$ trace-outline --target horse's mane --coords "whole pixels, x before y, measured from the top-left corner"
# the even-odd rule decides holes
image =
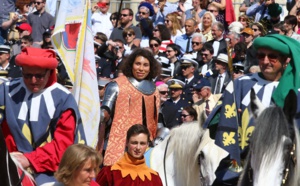
[[[170,140],[168,150],[168,154],[172,152],[174,153],[174,158],[176,161],[174,162],[175,176],[175,181],[177,185],[201,185],[200,180],[200,174],[199,176],[200,170],[199,161],[198,157],[201,149],[200,148],[201,139],[204,133],[204,131],[198,122],[194,121],[195,122],[185,123],[179,127],[172,129],[170,135]],[[199,183],[194,183],[194,180],[199,180]],[[197,148],[186,148],[188,147],[199,147]],[[180,170],[180,173],[177,171]]]
[[[289,123],[284,112],[282,108],[278,107],[269,107],[264,110],[255,121],[255,125],[256,127],[251,138],[250,148],[251,150],[250,154],[255,154],[255,158],[253,158],[250,166],[266,166],[271,165],[277,162],[282,162],[284,167],[285,159],[279,160],[278,161],[278,157],[282,157],[287,141],[282,141],[288,138],[294,135],[294,142],[296,146],[296,154],[297,162],[294,169],[289,170],[289,178],[287,185],[295,186],[299,184],[299,176],[298,176],[300,168],[299,160],[300,156],[299,141],[299,133],[295,124],[294,123],[290,124]],[[262,168],[256,167],[259,171]],[[263,171],[273,171],[271,170],[265,170]],[[263,172],[259,175],[263,176]],[[281,137],[286,136],[286,138]]]
[[[274,155],[282,142],[281,136],[290,136],[289,127],[288,122],[283,111],[281,107],[269,107],[264,110],[261,114],[255,121],[255,125],[256,127],[251,138],[251,146],[252,152],[255,152],[256,160],[255,165],[261,165],[261,161],[264,157],[264,154],[267,152]],[[272,163],[272,156],[268,156],[270,157],[266,157],[267,163]]]

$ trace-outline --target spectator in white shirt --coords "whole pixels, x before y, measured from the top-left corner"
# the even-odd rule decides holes
[[[103,33],[109,38],[112,31],[113,26],[110,20],[111,13],[108,12],[110,4],[110,0],[100,0],[97,4],[97,5],[93,7],[95,11],[94,12],[92,16],[92,27],[93,35],[96,35],[97,32],[101,32]]]

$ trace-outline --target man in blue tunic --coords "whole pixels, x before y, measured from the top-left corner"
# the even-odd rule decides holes
[[[250,74],[241,77],[234,81],[229,83],[223,95],[223,103],[214,109],[212,113],[203,127],[215,128],[215,143],[225,149],[230,153],[230,161],[223,163],[217,174],[216,186],[222,184],[235,185],[241,169],[239,168],[243,165],[243,161],[246,157],[248,150],[249,141],[255,127],[250,115],[250,90],[253,88],[257,96],[261,101],[263,105],[267,107],[275,104],[283,107],[284,99],[291,88],[295,91],[300,87],[300,70],[299,65],[295,61],[296,57],[300,55],[300,44],[295,40],[281,35],[275,34],[255,39],[253,46],[257,49],[257,56],[261,73]],[[219,117],[218,127],[212,125],[217,117]],[[219,115],[215,113],[219,111]]]
[[[78,108],[75,100],[69,91],[61,85],[56,82],[56,68],[58,64],[54,51],[35,48],[24,48],[21,53],[16,58],[16,64],[22,67],[22,78],[13,79],[12,81],[1,84],[0,89],[0,120],[1,126],[9,152],[19,161],[23,168],[31,172],[36,180],[37,186],[47,182],[54,181],[53,173],[57,170],[61,157],[68,146],[75,143],[85,143],[85,137]]]

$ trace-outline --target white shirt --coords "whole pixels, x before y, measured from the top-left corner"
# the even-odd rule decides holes
[[[147,36],[142,36],[140,44],[140,48],[144,48],[149,47],[149,37]]]
[[[57,4],[57,0],[47,0],[46,3],[46,11],[54,17],[56,16],[56,10]]]
[[[195,77],[193,76],[187,79],[185,77],[185,82],[188,82],[186,84],[190,83],[193,79]]]
[[[222,89],[226,75],[225,71],[223,74],[219,74],[217,78],[215,89],[214,93],[215,92],[218,90],[216,90],[219,77],[222,76],[222,78],[220,78],[220,82],[221,80],[220,85],[220,94],[222,91]]]
[[[201,72],[201,74],[205,75],[206,74],[208,69],[208,65],[206,64],[205,63],[202,67]]]
[[[0,65],[0,70],[6,70],[8,68],[9,64],[8,62],[7,64],[3,69]]]
[[[175,43],[176,37],[180,36],[185,33],[182,31],[182,32],[179,30],[177,30],[176,35],[171,35],[171,39],[173,42],[174,43]]]
[[[113,29],[113,26],[110,20],[111,13],[107,12],[106,14],[101,13],[103,12],[97,11],[95,12],[94,12],[91,18],[92,23],[92,27],[93,35],[95,36],[97,32],[101,32],[103,33],[109,38],[111,33]]]
[[[219,41],[214,41],[213,44],[214,52],[213,56],[216,57],[217,57],[218,51],[219,51],[220,43]]]

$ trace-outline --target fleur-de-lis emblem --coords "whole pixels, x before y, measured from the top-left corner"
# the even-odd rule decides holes
[[[78,133],[78,144],[85,144],[85,141],[81,138],[81,134],[79,130]]]
[[[250,144],[248,144],[249,139],[253,132],[255,128],[256,127],[252,126],[248,127],[250,119],[249,116],[249,112],[247,107],[242,114],[242,125],[238,127],[239,141],[239,146],[243,149]]]
[[[224,113],[226,118],[229,118],[236,117],[236,106],[234,102],[231,106],[229,104],[225,106],[225,113]]]
[[[234,140],[235,132],[229,132],[231,133],[225,132],[223,134],[223,144],[224,146],[228,146],[236,143],[235,138]]]

